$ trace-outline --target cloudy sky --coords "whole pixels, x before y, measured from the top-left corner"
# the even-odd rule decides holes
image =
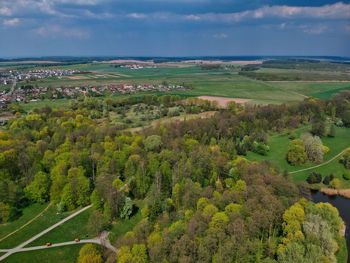
[[[10,57],[64,55],[74,56],[87,55],[142,56],[190,56],[213,55],[331,55],[350,56],[350,1],[312,0],[155,0],[0,0],[0,57]]]

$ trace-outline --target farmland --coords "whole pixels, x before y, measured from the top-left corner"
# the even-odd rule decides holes
[[[165,82],[174,85],[184,85],[191,88],[187,90],[172,90],[165,93],[170,94],[184,96],[218,96],[232,98],[250,99],[250,103],[267,104],[276,104],[300,101],[309,96],[325,99],[340,91],[350,89],[350,78],[349,67],[345,64],[319,63],[311,63],[301,66],[297,63],[290,62],[289,64],[269,63],[253,66],[259,68],[254,71],[242,71],[247,65],[238,65],[234,63],[222,63],[217,67],[207,68],[202,65],[194,63],[167,63],[153,64],[136,69],[126,67],[111,63],[95,63],[47,66],[47,70],[75,70],[81,73],[72,76],[52,77],[30,81],[26,81],[26,85],[55,88],[68,87],[96,87],[114,85],[160,85]],[[104,96],[121,96],[117,93],[105,93]],[[40,70],[41,66],[36,66],[31,70]],[[163,92],[149,91],[153,94],[160,94]],[[303,70],[306,66],[310,66],[309,70]],[[255,77],[260,74],[265,77]],[[17,86],[21,86],[21,82]]]

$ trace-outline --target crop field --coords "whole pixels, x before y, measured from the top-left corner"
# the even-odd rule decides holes
[[[84,73],[71,76],[66,76],[61,78],[53,77],[30,82],[28,83],[35,86],[62,87],[93,86],[115,84],[160,84],[164,82],[172,84],[184,84],[191,87],[191,90],[181,91],[171,91],[170,94],[175,94],[185,96],[216,96],[247,99],[251,100],[251,103],[268,104],[286,103],[296,101],[300,101],[309,96],[325,99],[329,98],[334,94],[343,90],[350,89],[350,74],[342,68],[337,71],[331,71],[327,67],[311,69],[307,71],[302,68],[276,68],[264,67],[252,72],[241,72],[239,66],[235,65],[228,67],[222,67],[211,69],[204,69],[197,65],[189,64],[166,65],[160,64],[155,67],[147,67],[135,70],[106,63],[92,63],[88,64],[83,64],[59,66],[52,66],[51,69],[78,69]],[[261,79],[250,76],[244,73],[267,74],[271,77]],[[289,75],[285,78],[281,78],[281,75]]]

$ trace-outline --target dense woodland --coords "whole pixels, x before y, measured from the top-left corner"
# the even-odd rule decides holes
[[[306,124],[312,124],[312,135],[308,138],[297,139],[289,148],[287,157],[289,161],[298,163],[308,159],[316,163],[320,161],[318,149],[307,151],[308,144],[318,144],[316,136],[323,136],[326,131],[326,124],[350,126],[350,92],[344,92],[327,101],[308,99],[299,103],[288,105],[249,106],[229,105],[228,109],[221,109],[211,118],[180,121],[149,128],[134,134],[122,130],[110,121],[108,112],[121,111],[128,106],[140,103],[150,106],[174,107],[180,105],[187,112],[198,112],[216,109],[216,105],[192,100],[185,104],[179,97],[165,96],[147,96],[119,100],[99,100],[88,98],[73,103],[66,109],[41,108],[27,114],[19,114],[0,133],[0,223],[10,221],[19,216],[22,208],[34,202],[53,202],[59,211],[72,210],[92,203],[94,209],[89,224],[98,231],[108,228],[112,222],[120,218],[128,218],[137,213],[142,213],[142,219],[131,232],[116,241],[118,249],[117,260],[114,255],[103,254],[89,246],[81,253],[80,261],[90,253],[99,261],[118,262],[330,262],[336,262],[335,255],[339,247],[340,234],[343,224],[336,209],[328,205],[315,205],[301,198],[299,188],[288,178],[288,173],[278,170],[267,162],[259,163],[247,161],[243,156],[250,150],[263,155],[268,150],[267,141],[269,133],[290,130]]]

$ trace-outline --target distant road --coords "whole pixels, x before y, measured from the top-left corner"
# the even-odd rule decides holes
[[[79,210],[72,214],[55,224],[36,235],[26,241],[22,243],[16,247],[11,249],[8,249],[5,254],[0,257],[0,261],[1,261],[13,254],[17,252],[21,252],[25,246],[31,243],[42,236],[46,234],[57,227],[61,225],[85,211],[91,207],[91,205],[89,205]],[[2,249],[0,252],[3,251]]]

